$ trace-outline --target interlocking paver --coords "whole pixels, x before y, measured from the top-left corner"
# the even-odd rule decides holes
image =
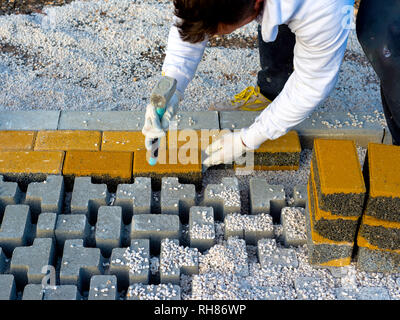
[[[132,152],[145,149],[145,137],[141,131],[104,131],[102,134],[102,140],[101,151],[119,151]],[[166,147],[166,139],[164,136],[161,140],[161,147]]]
[[[150,244],[151,250],[155,252],[159,252],[160,248],[161,240],[165,238],[174,239],[180,239],[181,235],[181,224],[177,215],[148,214],[143,214],[141,215],[134,215],[132,219],[131,230],[131,239],[150,239]]]
[[[54,212],[58,214],[62,214],[62,209],[64,197],[64,180],[63,176],[49,175],[44,182],[31,182],[28,186],[24,203],[30,206],[31,212],[33,217],[33,221],[37,221],[37,218],[40,213],[47,212]]]
[[[112,249],[120,247],[122,243],[123,230],[122,215],[122,207],[117,207],[103,206],[99,208],[95,236],[96,247],[100,248],[101,252],[104,257],[109,257],[111,253]]]
[[[252,214],[266,213],[271,215],[275,222],[279,222],[282,208],[286,206],[286,201],[284,187],[281,185],[272,185],[268,184],[266,180],[262,178],[251,178],[249,184],[250,210]]]
[[[0,131],[0,150],[33,150],[33,146],[35,139],[36,135],[36,131],[13,131],[7,130],[5,131]]]
[[[189,237],[190,247],[199,249],[200,251],[204,251],[208,249],[213,246],[216,240],[216,237],[214,221],[214,212],[212,207],[198,207],[194,206],[190,208],[189,217]]]
[[[161,195],[161,214],[175,214],[180,216],[184,221],[188,220],[189,211],[191,207],[195,205],[196,193],[194,185],[186,184],[180,184],[177,177],[164,177],[162,178]]]
[[[98,210],[100,206],[105,206],[108,204],[110,197],[106,184],[93,184],[91,181],[91,177],[79,177],[75,178],[71,201],[71,214],[86,214],[90,223],[92,224],[96,221],[97,217]]]
[[[16,282],[19,286],[23,286],[28,283],[40,284],[47,271],[43,272],[43,267],[50,266],[52,265],[55,257],[55,250],[53,242],[53,239],[47,238],[36,238],[34,241],[32,246],[26,247],[19,247],[15,248],[11,260],[10,271],[15,277]]]
[[[59,120],[60,111],[33,110],[31,111],[9,111],[3,110],[0,115],[0,129],[3,130],[47,130],[45,129],[53,130],[57,129],[57,125]]]
[[[293,206],[296,207],[300,207],[305,208],[307,199],[307,185],[296,185],[293,190],[293,200],[294,198]]]
[[[19,204],[23,196],[23,193],[16,182],[8,182],[4,181],[4,176],[0,174],[0,221],[3,216],[4,212],[6,206],[9,205]]]
[[[24,289],[23,293],[22,300],[63,300],[61,301],[68,300],[80,300],[81,296],[76,285],[58,285],[53,288],[49,287],[43,288],[41,284],[28,284]]]
[[[112,254],[110,260],[110,264],[109,273],[117,276],[118,282],[118,287],[121,289],[126,289],[130,284],[137,283],[148,284],[150,279],[150,239],[133,239],[129,247],[125,248],[116,248],[112,250]]]
[[[37,135],[34,147],[35,152],[39,150],[45,151],[69,151],[73,150],[90,151],[96,151],[100,150],[101,138],[101,131],[92,131],[70,130],[44,130],[38,132]]]
[[[59,215],[57,219],[55,233],[58,248],[63,248],[65,244],[66,240],[79,239],[83,241],[84,245],[87,245],[89,241],[90,231],[90,226],[87,220],[86,215],[80,214],[69,214],[65,215]]]
[[[83,240],[66,240],[65,242],[61,264],[60,275],[60,283],[63,285],[68,284],[77,286],[80,291],[89,287],[89,280],[94,275],[98,275],[102,273],[102,262],[100,249],[96,248],[87,248],[83,247]]]
[[[184,247],[179,245],[179,240],[166,238],[161,241],[160,260],[160,282],[165,283],[180,284],[180,277],[181,273],[190,275],[198,273],[199,269],[199,252],[196,248]]]
[[[21,246],[27,245],[30,240],[32,236],[31,230],[32,232],[31,215],[29,206],[25,205],[8,205],[6,208],[0,230],[0,246],[9,257],[15,248]]]
[[[118,295],[117,288],[117,277],[113,275],[96,275],[91,278],[90,282],[90,286],[88,300],[117,300]]]
[[[36,238],[51,238],[55,240],[55,234],[57,219],[57,214],[55,213],[50,212],[46,212],[41,214],[40,213],[36,226]]]
[[[16,287],[14,279],[14,276],[10,274],[0,274],[0,289],[1,287],[0,294],[0,301],[3,300],[15,300],[16,298]]]
[[[226,215],[230,213],[235,213],[241,211],[241,205],[239,184],[237,178],[224,177],[220,184],[208,184],[204,192],[204,198],[203,202],[204,206],[209,206],[213,207],[214,211],[214,216],[216,220],[223,220]]]

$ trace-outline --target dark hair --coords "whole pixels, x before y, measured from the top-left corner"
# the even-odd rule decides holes
[[[175,24],[179,30],[182,40],[187,41],[192,43],[196,43],[204,40],[206,35],[210,37],[217,33],[219,23],[230,24],[235,24],[239,22],[245,17],[251,13],[254,7],[256,0],[174,0],[175,9],[174,14],[182,21],[179,21]]]

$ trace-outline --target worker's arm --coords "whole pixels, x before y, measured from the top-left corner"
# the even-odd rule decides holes
[[[294,51],[294,71],[288,80],[283,90],[273,102],[259,115],[251,126],[242,130],[242,139],[245,145],[256,150],[264,141],[277,139],[302,121],[320,104],[325,100],[335,86],[346,47],[349,31],[343,23],[343,13],[339,12],[333,12],[321,13],[314,27],[310,25],[299,29],[296,33],[296,45]]]

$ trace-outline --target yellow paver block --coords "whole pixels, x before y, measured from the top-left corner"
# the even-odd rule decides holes
[[[322,210],[318,202],[317,192],[314,175],[313,164],[311,161],[310,170],[310,180],[309,182],[312,188],[314,196],[314,200],[311,199],[315,205],[314,207],[315,209],[315,218],[318,220],[323,219],[332,220],[336,220],[338,219],[343,220],[356,221],[360,218],[356,216],[341,216],[335,215],[328,211]]]
[[[267,140],[254,152],[259,153],[297,153],[302,151],[300,142],[298,134],[296,131],[290,131],[285,135],[279,138],[274,140]]]
[[[127,180],[131,178],[132,173],[133,153],[131,152],[119,152],[97,151],[67,151],[66,154],[63,170],[63,175],[84,176],[97,176],[113,178],[119,178]]]
[[[317,163],[317,168],[320,181],[320,189],[323,194],[349,193],[353,193],[357,194],[366,192],[363,176],[354,141],[348,140],[314,139],[314,151]]]
[[[383,220],[373,217],[365,215],[364,214],[364,218],[363,223],[370,226],[382,227],[387,228],[396,229],[400,229],[400,222],[394,222]]]
[[[349,258],[336,259],[323,263],[319,264],[322,266],[333,267],[341,267],[345,266],[350,265],[351,261],[351,257],[347,257]]]
[[[121,151],[132,152],[145,149],[145,137],[141,131],[103,131],[102,138],[101,151]],[[166,137],[162,137],[160,148],[166,147]]]
[[[44,130],[38,132],[35,144],[34,150],[65,151],[77,150],[84,151],[96,151],[100,150],[101,138],[101,131],[69,130]]]
[[[33,147],[36,135],[36,131],[17,131],[7,130],[5,131],[0,131],[0,151],[13,150],[33,150]]]
[[[353,245],[353,243],[352,242],[342,241],[334,241],[326,238],[320,235],[314,231],[314,224],[311,211],[311,207],[310,210],[310,215],[311,235],[312,241],[315,243],[321,244],[325,244],[346,245]],[[317,203],[316,199],[311,197],[310,190],[310,181],[307,185],[308,199],[309,202],[313,201],[314,205],[314,209],[315,207],[316,209]]]
[[[11,173],[21,174],[22,173],[40,173],[57,175],[62,173],[62,170],[64,158],[64,151],[0,151],[0,174]]]
[[[159,154],[158,163],[152,167],[148,162],[150,153],[145,150],[140,150],[135,152],[133,167],[133,175],[138,176],[142,174],[150,174],[167,176],[171,173],[184,174],[196,174],[201,173],[202,169],[201,160],[201,153],[197,150],[192,150],[194,151],[190,157],[184,156],[177,150],[170,150],[160,149]]]
[[[373,250],[383,251],[387,252],[400,254],[400,249],[398,250],[394,250],[379,248],[378,246],[370,244],[362,235],[358,234],[357,237],[357,246],[367,248]]]
[[[171,130],[167,132],[168,146],[169,149],[173,149],[188,148],[204,150],[211,144],[217,140],[225,134],[231,131],[226,129],[222,130],[218,129],[213,129],[209,130],[205,129],[199,130],[186,129],[184,130]]]
[[[370,143],[368,146],[368,161],[369,169],[370,191],[370,196],[375,197],[391,197],[396,198],[400,197],[400,171],[398,167],[400,160],[400,147],[398,146]]]

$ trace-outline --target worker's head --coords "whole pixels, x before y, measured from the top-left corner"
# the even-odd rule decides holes
[[[175,10],[175,14],[180,20],[177,24],[181,38],[185,41],[196,43],[204,40],[206,36],[210,37],[217,35],[228,34],[241,27],[249,23],[255,19],[261,11],[264,0],[174,0]]]

